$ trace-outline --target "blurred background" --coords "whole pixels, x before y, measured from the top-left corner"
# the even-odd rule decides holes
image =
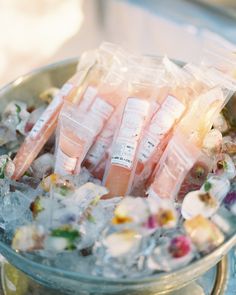
[[[199,61],[204,47],[220,44],[235,52],[236,36],[236,0],[125,0],[17,0],[0,0],[0,86],[33,68],[62,59],[79,56],[82,51],[96,47],[104,40],[118,43],[130,50],[148,54],[166,54],[170,57],[188,61]]]

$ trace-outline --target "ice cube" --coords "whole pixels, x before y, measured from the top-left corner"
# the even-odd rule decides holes
[[[175,270],[188,264],[192,261],[195,255],[195,251],[190,239],[183,235],[177,235],[167,241],[163,244],[155,248],[152,254],[148,258],[148,267],[154,271],[158,270],[167,271]]]
[[[222,233],[214,223],[200,215],[197,216],[184,222],[184,227],[188,235],[191,239],[193,243],[200,252],[207,253],[211,251],[219,245],[224,241],[224,236]]]
[[[9,194],[10,190],[10,185],[11,181],[8,179],[0,179],[0,198],[2,198],[8,194]]]
[[[97,275],[102,275],[108,277],[114,278],[127,277],[141,277],[145,274],[149,273],[150,275],[150,270],[146,268],[146,264],[147,258],[152,252],[155,244],[153,238],[143,237],[139,232],[134,229],[127,230],[127,229],[122,230],[118,231],[116,227],[111,227],[103,232],[103,234],[99,240],[96,243],[94,247],[93,252],[96,258],[96,261],[93,273]]]
[[[213,197],[208,193],[203,192],[199,190],[195,191],[193,191],[188,193],[184,198],[181,209],[181,213],[184,218],[186,219],[190,219],[200,214],[207,218],[213,216],[218,209],[220,205],[220,203],[217,199]]]
[[[16,140],[17,139],[15,130],[10,129],[9,127],[2,123],[0,123],[0,146],[6,145],[5,144]]]
[[[123,198],[123,199],[116,208],[114,213],[115,215],[113,221],[114,224],[122,224],[129,223],[140,224],[140,225],[145,223],[148,218],[150,214],[148,204],[146,199],[144,198],[137,197],[137,198],[127,196],[127,197]]]
[[[88,182],[91,177],[91,175],[89,171],[88,171],[84,166],[81,170],[79,175],[71,176],[76,187],[79,187],[83,185]]]
[[[24,194],[19,191],[13,191],[15,192],[10,192],[3,197],[0,198],[0,204],[1,208],[0,215],[6,223],[8,223],[14,220],[19,220],[19,223],[22,218],[24,218],[25,213],[29,210],[30,201]]]
[[[214,173],[220,176],[228,178],[229,180],[233,179],[236,175],[236,170],[234,162],[228,154],[218,154],[216,157],[214,171]]]
[[[45,153],[37,158],[31,165],[32,173],[33,176],[38,178],[42,178],[51,174],[54,168],[54,164],[55,160],[53,155],[49,153]]]
[[[222,134],[219,130],[215,129],[211,129],[213,130],[210,130],[204,139],[203,146],[203,150],[210,156],[220,152],[222,145]]]
[[[60,252],[66,250],[72,250],[76,249],[76,246],[80,238],[80,234],[78,230],[74,228],[70,225],[64,225],[57,228],[52,229],[49,235],[45,237],[44,244],[44,248],[46,251],[55,252]]]
[[[230,183],[228,179],[223,176],[220,176],[210,175],[200,189],[200,190],[203,194],[206,193],[216,200],[221,203],[229,191],[230,189]]]
[[[18,101],[13,101],[7,105],[2,115],[2,121],[10,130],[14,131],[18,130],[21,134],[25,135],[25,126],[27,122],[29,117],[29,113],[27,110],[27,106],[25,103]]]
[[[45,236],[45,231],[43,227],[39,225],[37,225],[31,224],[33,225],[29,225],[23,226],[17,229],[14,235],[12,242],[12,248],[16,250],[25,251],[29,251],[38,250],[43,248],[43,243]]]
[[[113,216],[114,208],[113,206],[106,206],[104,203],[107,201],[103,200],[103,204],[99,203],[97,205],[93,206],[90,207],[90,211],[86,211],[88,212],[87,218],[84,218],[79,227],[79,228],[81,235],[81,240],[77,247],[78,249],[82,249],[87,248],[93,246],[94,242],[98,239],[102,231],[110,222]]]

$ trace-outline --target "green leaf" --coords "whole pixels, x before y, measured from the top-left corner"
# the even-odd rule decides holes
[[[31,176],[30,172],[28,171],[27,170],[24,174],[24,176],[29,176],[27,177]]]
[[[207,193],[212,187],[212,184],[210,182],[206,181],[204,185],[204,189]]]
[[[15,104],[16,108],[16,112],[19,114],[21,111],[21,107],[17,104]]]
[[[56,229],[52,230],[51,235],[53,237],[59,237],[67,239],[69,243],[69,245],[72,245],[76,239],[80,237],[80,235],[78,231],[74,229],[72,229],[72,227],[68,225],[65,225]]]
[[[9,159],[5,159],[5,161],[1,167],[0,170],[0,179],[4,179],[5,177],[5,170],[8,160]]]
[[[101,197],[99,195],[97,196],[91,201],[90,205],[95,206],[97,205],[100,200]]]
[[[92,214],[90,214],[87,216],[87,220],[90,222],[95,224],[96,222],[96,221]]]
[[[60,188],[60,193],[62,196],[66,196],[70,191],[70,188],[66,187],[68,186],[63,186],[61,187]]]
[[[226,161],[223,161],[222,165],[223,163],[223,169],[226,170],[228,169],[228,165]]]
[[[15,104],[16,108],[16,109],[17,116],[20,124],[21,121],[20,115],[21,109],[21,107],[17,104]]]
[[[74,229],[69,225],[65,225],[53,230],[52,229],[51,236],[54,237],[58,237],[66,239],[68,244],[67,245],[66,250],[72,250],[76,249],[76,244],[75,246],[76,239],[80,237],[80,235],[78,231]]]

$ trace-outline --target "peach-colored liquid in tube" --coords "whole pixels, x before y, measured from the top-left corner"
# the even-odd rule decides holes
[[[70,115],[70,119],[67,115],[67,120],[72,120],[66,124],[69,125],[59,129],[59,133],[58,148],[56,158],[55,172],[65,175],[68,174],[79,174],[82,162],[84,159],[89,149],[106,123],[113,114],[120,104],[124,103],[125,94],[124,96],[125,88],[123,84],[123,78],[115,72],[110,71],[98,88],[98,92],[92,102],[87,108],[86,113],[80,113],[80,105],[78,108],[78,114]],[[73,142],[79,151],[75,155],[75,151],[71,152],[71,146]],[[75,124],[72,132],[67,132],[72,128],[71,124]],[[66,169],[69,164],[70,169]]]
[[[150,122],[145,129],[139,149],[138,154],[138,161],[135,178],[132,187],[132,195],[142,195],[144,194],[151,175],[156,165],[160,159],[173,133],[173,129],[184,114],[187,108],[187,102],[189,98],[187,93],[186,88],[178,86],[173,88],[165,89],[165,97],[162,101],[160,108],[156,111],[152,118]]]
[[[112,145],[111,158],[105,172],[104,181],[105,186],[109,189],[109,194],[104,198],[108,198],[116,196],[123,196],[129,193],[133,179],[136,167],[136,155],[138,150],[138,146],[145,127],[151,115],[150,108],[153,104],[156,93],[156,87],[152,80],[145,83],[144,84],[142,74],[138,78],[139,73],[137,73],[138,82],[135,78],[130,84],[130,88],[128,96],[119,127],[118,128]]]
[[[15,172],[12,178],[15,179],[19,179],[24,174],[52,134],[56,128],[59,113],[63,105],[64,101],[70,101],[81,106],[81,110],[91,103],[97,92],[96,90],[102,76],[108,70],[102,65],[98,64],[96,59],[94,57],[100,58],[93,51],[91,56],[90,52],[83,54],[78,68],[78,72],[70,79],[65,84],[41,116],[21,146],[14,160],[15,166]]]
[[[178,122],[184,113],[186,108],[185,102],[186,100],[186,93],[182,93],[176,89],[169,90],[165,88],[166,92],[162,94],[166,95],[165,96],[159,109],[156,111],[147,127],[146,127],[139,150],[138,157],[138,163],[136,172],[139,176],[143,170],[145,165],[150,159],[155,154],[155,160],[158,161],[159,154],[161,153],[160,147],[166,146],[163,142],[167,137],[168,134],[176,123]],[[160,152],[157,154],[158,150]]]
[[[87,154],[84,162],[83,163],[84,166],[91,171],[95,170],[96,165],[97,167],[101,161],[108,158],[108,150],[111,146],[115,131],[117,126],[117,121],[119,123],[122,110],[122,108],[117,108],[117,109],[114,113],[109,119],[106,123],[101,133],[99,134],[94,143]]]
[[[154,174],[154,180],[149,189],[149,195],[154,195],[160,198],[167,198],[174,199],[176,196],[184,179],[189,171],[196,161],[198,159],[205,135],[209,132],[217,113],[219,113],[225,102],[225,97],[220,87],[216,87],[199,96],[194,102],[191,107],[181,121],[161,158],[157,168]]]
[[[15,170],[14,174],[12,178],[15,179],[19,179],[26,171],[37,156],[42,148],[53,133],[56,127],[58,116],[63,104],[64,99],[71,100],[76,95],[77,87],[77,81],[80,80],[80,75],[81,74],[77,73],[66,83],[52,101],[45,111],[41,116],[25,139],[23,143],[17,153],[16,157],[14,158]]]
[[[193,102],[200,94],[205,92],[210,89],[210,86],[205,83],[204,76],[197,77],[193,76],[194,68],[191,72],[183,71],[179,71],[179,76],[184,78],[179,84],[178,80],[176,86],[170,86],[166,91],[166,96],[159,110],[157,110],[150,123],[145,130],[139,150],[138,158],[138,162],[135,179],[132,189],[132,195],[143,195],[153,180],[151,176],[156,167],[179,121],[186,112]]]
[[[148,100],[138,98],[137,97],[129,97],[127,101],[122,119],[121,125],[112,150],[111,158],[111,162],[106,179],[105,184],[110,192],[108,197],[117,196],[124,196],[127,192],[129,190],[130,182],[133,173],[132,171],[134,168],[135,156],[137,149],[138,143],[140,139],[145,123],[149,111],[150,103]]]

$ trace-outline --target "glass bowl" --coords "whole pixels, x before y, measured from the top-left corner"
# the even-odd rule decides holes
[[[77,272],[67,271],[58,268],[45,265],[35,259],[31,259],[22,255],[11,248],[10,243],[5,237],[4,232],[0,232],[0,252],[11,264],[25,273],[36,281],[48,287],[57,289],[67,294],[79,294],[83,295],[102,294],[110,295],[115,294],[125,295],[132,294],[138,295],[157,294],[164,294],[172,290],[178,289],[189,283],[200,276],[220,261],[225,254],[236,244],[236,216],[234,221],[235,227],[231,229],[229,234],[224,243],[209,254],[185,267],[173,272],[156,274],[148,277],[133,279],[112,279],[87,275]],[[0,90],[0,111],[4,108],[9,101],[16,99],[28,102],[36,102],[38,95],[44,90],[52,86],[59,87],[75,72],[77,59],[70,59],[47,66],[36,70],[17,79]]]

